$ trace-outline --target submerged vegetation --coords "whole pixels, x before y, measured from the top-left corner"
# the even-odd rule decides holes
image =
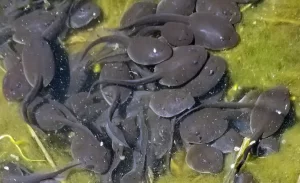
[[[300,3],[296,0],[288,0],[284,1],[270,0],[266,0],[258,4],[245,9],[243,13],[243,21],[239,24],[237,29],[242,39],[240,44],[234,49],[220,53],[228,62],[232,88],[229,91],[227,99],[234,98],[243,88],[254,88],[265,89],[280,84],[286,85],[290,89],[294,103],[296,117],[295,124],[286,130],[281,137],[281,146],[279,152],[264,158],[250,159],[246,164],[245,169],[253,174],[256,179],[260,182],[266,183],[271,182],[296,182],[300,173],[300,164],[298,159],[300,155],[300,126],[298,121],[300,112],[299,104],[300,100],[300,79],[298,71],[300,68],[300,61],[297,60],[300,53],[299,47],[300,45],[300,22],[297,17],[300,17]],[[30,159],[39,160],[44,160],[45,156],[28,130],[26,124],[21,120],[17,104],[13,103],[7,103],[3,96],[0,96],[0,107],[2,110],[0,117],[0,135],[9,134],[17,143],[26,157]],[[86,41],[94,40],[95,38],[106,34],[104,27],[115,27],[118,23],[121,15],[129,6],[135,0],[117,0],[103,1],[97,2],[103,10],[105,15],[104,23],[87,31],[77,31],[65,42],[69,52],[76,52],[84,46]],[[178,152],[171,161],[171,170],[172,174],[163,176],[158,181],[159,183],[172,182],[176,183],[183,182],[222,182],[225,172],[216,175],[198,174],[191,170],[185,165],[183,152]],[[34,170],[49,170],[51,167],[47,161],[38,162],[34,162],[24,159],[14,144],[10,142],[7,138],[0,138],[0,161],[20,161],[21,163]],[[40,136],[45,147],[54,161],[57,168],[63,166],[71,159],[69,150],[65,149],[63,145],[54,138]],[[97,182],[91,173],[86,171],[78,172],[73,172],[69,177],[68,182]],[[232,162],[231,157],[227,157],[225,171]],[[0,79],[2,80],[4,72],[0,71]]]

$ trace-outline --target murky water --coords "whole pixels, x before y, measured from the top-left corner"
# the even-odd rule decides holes
[[[265,158],[250,159],[246,164],[245,170],[251,172],[258,182],[267,183],[293,183],[297,182],[300,172],[300,133],[299,116],[300,78],[299,74],[300,62],[298,58],[300,53],[299,46],[300,48],[300,3],[296,0],[288,0],[284,1],[272,0],[266,0],[259,4],[248,8],[244,8],[243,15],[243,21],[236,27],[241,37],[241,43],[235,48],[231,50],[215,53],[226,58],[229,68],[231,86],[227,93],[227,100],[234,99],[242,89],[255,87],[263,90],[280,84],[284,84],[291,90],[293,105],[295,112],[295,118],[292,123],[292,126],[287,128],[280,137],[281,144],[279,152]],[[8,134],[16,140],[26,157],[37,160],[45,160],[45,156],[20,116],[19,107],[17,103],[8,103],[1,94],[0,97],[0,135]],[[108,1],[100,0],[97,2],[104,12],[105,21],[93,26],[89,27],[88,30],[80,30],[73,33],[64,43],[69,53],[76,53],[89,43],[88,42],[100,36],[108,34],[105,28],[109,28],[117,26],[120,18],[123,13],[135,0],[112,0]],[[225,173],[232,161],[230,157],[227,157],[223,173],[213,175],[209,174],[200,174],[193,171],[185,164],[184,157],[184,152],[178,152],[173,156],[171,164],[171,174],[161,176],[158,181],[160,183],[171,182],[217,182],[222,182]],[[22,158],[18,150],[7,138],[0,139],[0,162],[5,162],[12,161],[20,163],[35,171],[47,171],[55,169],[46,161],[39,162],[33,161],[27,161]],[[45,136],[38,134],[47,151],[52,158],[56,167],[61,167],[71,161],[70,150],[54,136]],[[91,172],[78,170],[80,171],[72,171],[66,182],[97,182],[97,177]],[[5,73],[0,70],[1,81]]]

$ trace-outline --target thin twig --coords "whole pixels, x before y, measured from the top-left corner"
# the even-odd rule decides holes
[[[2,67],[4,66],[0,65],[0,69],[5,73],[8,72]]]
[[[279,23],[283,23],[295,25],[299,26],[300,25],[300,21],[290,19],[278,18],[280,17],[272,18],[264,17],[260,17],[256,19],[267,22]]]
[[[249,4],[244,6],[243,6],[240,11],[243,12],[250,8],[252,5],[253,4]]]
[[[47,151],[39,138],[32,128],[28,125],[27,126],[29,131],[32,137],[33,138],[34,138],[37,143],[39,147],[42,151],[45,157],[51,166],[52,168],[56,170],[56,166],[53,160]]]

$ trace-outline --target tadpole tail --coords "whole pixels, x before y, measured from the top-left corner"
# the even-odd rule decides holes
[[[79,165],[81,165],[81,163],[75,162],[77,163],[73,163],[69,165],[65,166],[65,167],[53,172],[46,174],[46,176],[44,175],[38,175],[42,178],[44,179],[42,180],[45,180],[53,178],[59,175],[60,174],[61,174],[69,169],[73,168]]]
[[[149,76],[153,74],[153,73],[148,70],[149,69],[143,68],[135,63],[134,62],[130,62],[129,65],[130,68],[134,71],[138,72],[138,74],[144,78]]]
[[[148,128],[145,122],[144,110],[142,110],[138,113],[137,118],[137,122],[140,132],[139,139],[136,144],[136,149],[141,153],[143,157],[144,156],[146,155],[146,153],[148,142],[149,137]],[[146,159],[145,158],[145,157],[142,158]]]
[[[144,168],[145,160],[145,154],[141,154],[139,151],[135,150],[133,152],[133,158],[132,169],[128,172],[120,179],[120,183],[125,183],[132,182],[132,176],[135,176],[134,180],[137,182],[143,182],[140,180],[144,179],[145,172]]]
[[[43,78],[41,75],[37,77],[35,77],[35,79],[33,87],[30,91],[25,97],[22,102],[21,107],[21,114],[26,123],[30,125],[31,127],[32,123],[28,116],[29,116],[28,111],[27,109],[30,104],[35,98],[41,89],[42,89],[43,85]]]
[[[99,59],[95,61],[90,63],[88,66],[89,67],[93,64],[111,63],[122,62],[126,62],[131,61],[131,60],[126,52],[122,52],[124,53],[120,53],[113,55],[106,56]]]
[[[171,168],[170,166],[172,155],[172,150],[174,142],[173,143],[174,139],[174,134],[176,122],[176,118],[173,118],[171,121],[171,127],[173,127],[169,130],[171,130],[171,138],[168,150],[166,155],[165,162],[166,166],[166,170],[167,172],[171,172]]]
[[[139,30],[136,31],[138,32],[131,32],[137,35],[138,36],[147,36],[152,34],[156,32],[160,32],[161,30],[161,26],[152,26],[148,27],[145,27]]]
[[[108,120],[105,126],[106,131],[108,136],[112,139],[113,143],[118,143],[124,146],[125,147],[130,148],[130,147],[126,141],[126,140],[122,131],[112,122],[112,118],[115,111],[119,105],[120,99],[120,93],[118,89],[116,88],[113,93],[113,100],[112,104],[109,108],[108,113]]]
[[[97,39],[88,45],[84,50],[80,58],[80,61],[83,60],[83,59],[90,50],[97,45],[103,43],[118,43],[123,45],[127,47],[127,46],[129,43],[129,38],[124,36],[116,35],[109,35],[111,36],[107,36],[101,37]]]
[[[122,177],[120,182],[123,183],[128,182],[128,179],[127,181],[125,180],[133,174],[137,174],[139,172],[143,172],[139,175],[142,176],[138,178],[138,179],[144,176],[145,172],[146,158],[149,135],[148,132],[148,128],[145,122],[144,109],[140,111],[139,112],[137,116],[137,122],[139,129],[140,133],[138,141],[136,142],[136,146],[134,151],[133,154],[133,159],[132,170],[130,171]]]
[[[108,116],[110,121],[112,121],[112,118],[115,111],[119,105],[120,101],[120,90],[119,92],[118,88],[115,88],[113,91],[113,98],[112,102],[113,101],[108,111]]]
[[[116,29],[114,30],[121,31],[133,28],[134,27],[141,26],[149,24],[162,24],[168,22],[177,22],[181,23],[188,24],[189,17],[184,16],[180,15],[170,14],[164,13],[160,13],[162,14],[155,14],[144,16],[129,24],[125,26]]]
[[[149,75],[149,76],[138,79],[130,80],[124,80],[108,79],[104,79],[96,81],[91,87],[90,91],[97,85],[101,84],[114,85],[118,85],[128,87],[134,87],[134,86],[147,84],[158,80],[162,78],[161,75],[161,73],[156,73]]]
[[[124,150],[123,146],[121,146],[117,144],[112,143],[112,149],[113,149],[115,153],[115,157],[114,157],[110,167],[108,171],[104,174],[101,177],[102,182],[107,183],[113,183],[113,176],[112,176],[115,169],[117,168],[121,161],[120,157],[123,155],[123,150]]]
[[[98,57],[102,57],[106,55],[108,55],[114,53],[115,53],[116,49],[116,48],[108,43],[109,44],[104,45],[101,49],[101,51],[100,49],[97,53],[96,52],[94,56],[97,58]]]

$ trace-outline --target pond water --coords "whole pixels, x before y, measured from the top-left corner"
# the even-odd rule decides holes
[[[241,5],[242,21],[236,27],[241,39],[239,44],[235,48],[224,51],[217,51],[213,53],[226,59],[228,67],[229,83],[226,93],[225,100],[232,101],[238,97],[245,89],[256,88],[263,91],[278,85],[285,85],[291,91],[292,111],[285,123],[287,127],[279,134],[280,144],[280,151],[264,158],[251,158],[247,160],[242,170],[250,172],[258,182],[267,183],[296,183],[300,174],[300,125],[299,121],[300,107],[300,77],[299,73],[300,67],[299,53],[300,39],[300,3],[296,0],[287,0],[283,1],[273,0],[265,0],[255,5]],[[34,171],[45,172],[62,167],[72,160],[70,149],[61,139],[61,134],[57,133],[45,134],[31,132],[21,117],[19,103],[7,101],[0,90],[0,137],[0,162],[17,162]],[[63,42],[68,54],[79,53],[90,42],[99,37],[109,34],[108,28],[118,27],[121,16],[136,0],[97,0],[96,3],[102,8],[104,20],[82,29],[76,30]],[[200,174],[190,169],[185,162],[185,153],[182,149],[172,155],[170,172],[159,177],[157,182],[162,183],[172,182],[176,183],[187,182],[198,182],[217,183],[222,182],[233,161],[231,155],[226,158],[223,172],[216,174]],[[80,169],[70,172],[65,182],[98,182],[99,178],[92,172]],[[30,159],[43,161],[30,161],[23,158],[16,147],[5,135],[11,136],[17,143],[24,155]],[[53,161],[53,165],[46,160],[45,154],[37,143],[36,136],[40,139],[45,149]],[[4,79],[5,71],[0,70],[0,80]],[[3,84],[1,81],[1,90]]]

